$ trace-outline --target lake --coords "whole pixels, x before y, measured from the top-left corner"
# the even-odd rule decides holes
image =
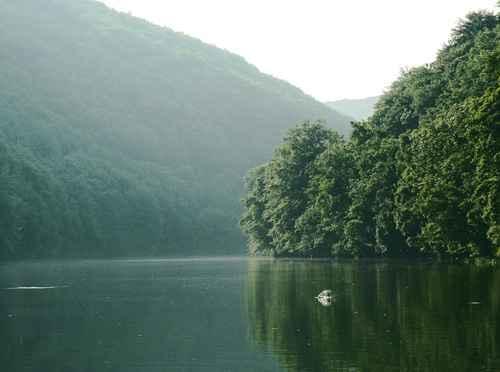
[[[53,372],[83,371],[93,372],[106,371],[363,371],[500,371],[500,268],[468,265],[394,261],[344,261],[248,259],[244,258],[73,261],[0,263],[0,364],[3,372],[27,371]],[[332,289],[335,297],[330,306],[319,303],[314,297],[323,289]]]

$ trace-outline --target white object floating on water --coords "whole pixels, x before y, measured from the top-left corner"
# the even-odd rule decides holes
[[[321,305],[326,306],[330,306],[332,303],[334,299],[333,293],[332,290],[326,289],[328,290],[324,290],[317,295],[316,298]]]
[[[4,288],[4,290],[46,290],[53,289],[66,288],[69,286],[65,285],[63,286],[22,286],[14,287]]]
[[[316,298],[333,297],[333,293],[332,290],[328,289],[324,290],[317,295]]]

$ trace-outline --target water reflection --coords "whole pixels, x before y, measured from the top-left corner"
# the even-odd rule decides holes
[[[318,297],[316,298],[318,302],[319,303],[323,306],[327,307],[331,306],[333,302],[333,298],[331,297]]]
[[[339,263],[312,261],[250,260],[247,281],[247,305],[250,339],[261,350],[275,354],[284,368],[296,371],[500,371],[500,327],[499,318],[500,269],[453,265],[388,263]],[[314,298],[324,288],[332,288],[336,300],[326,308]]]

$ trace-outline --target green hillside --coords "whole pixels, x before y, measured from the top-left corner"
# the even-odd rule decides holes
[[[97,2],[85,0],[0,0],[0,193],[0,258],[43,257],[240,253],[244,248],[237,224],[244,175],[247,169],[267,159],[287,128],[305,119],[325,119],[331,127],[346,133],[349,127],[348,120],[287,83],[264,74],[240,57],[187,36],[110,9]]]
[[[373,114],[375,109],[375,105],[380,98],[380,96],[374,96],[361,99],[346,99],[328,102],[325,104],[333,109],[338,112],[351,117],[357,120],[363,120],[368,118]]]

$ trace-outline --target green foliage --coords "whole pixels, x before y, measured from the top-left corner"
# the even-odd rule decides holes
[[[324,152],[329,143],[339,136],[319,123],[306,122],[289,132],[283,145],[278,148],[272,161],[268,164],[250,173],[248,183],[249,195],[245,201],[247,211],[242,219],[242,225],[245,231],[251,235],[257,225],[259,230],[250,243],[259,242],[269,242],[269,247],[274,255],[291,254],[295,251],[302,251],[300,225],[299,217],[304,213],[307,203],[304,197],[312,175],[313,163],[320,154]],[[255,219],[262,221],[254,224]]]
[[[482,12],[469,14],[454,31],[449,44],[439,54],[435,63],[403,72],[400,78],[378,102],[374,113],[368,120],[354,123],[354,130],[348,143],[329,132],[316,148],[326,147],[323,152],[302,158],[303,162],[283,162],[283,150],[279,150],[259,180],[260,216],[268,217],[265,229],[260,231],[260,240],[266,240],[266,250],[282,255],[323,256],[405,256],[424,255],[470,257],[499,255],[500,223],[500,28],[498,16]],[[291,132],[280,149],[293,148],[296,132]],[[273,192],[274,187],[286,182],[286,193]],[[247,215],[241,222],[244,228],[256,217]],[[296,184],[287,181],[302,174],[306,175]],[[302,138],[305,143],[315,143],[315,135],[306,140]],[[246,199],[246,208],[253,207],[253,200]],[[245,229],[251,240],[253,232]],[[254,245],[253,252],[261,252]],[[282,167],[270,166],[277,163]]]
[[[0,258],[82,256],[235,253],[242,242],[238,219],[245,171],[266,159],[291,124],[310,118],[323,118],[342,131],[348,131],[348,119],[339,115],[287,83],[263,74],[240,57],[181,34],[111,10],[99,3],[87,0],[18,0],[0,0],[0,222]]]

